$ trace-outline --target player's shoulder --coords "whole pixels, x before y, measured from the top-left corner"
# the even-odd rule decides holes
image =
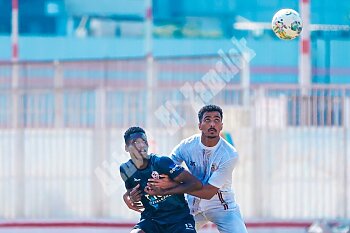
[[[135,166],[131,159],[126,162],[121,164],[120,167],[120,171],[123,172],[124,172],[131,169],[135,168]]]
[[[194,144],[199,142],[200,140],[201,135],[199,134],[195,134],[191,136],[182,140],[181,143],[182,144]]]
[[[221,138],[222,144],[224,147],[233,152],[237,152],[237,149],[231,144],[226,140],[223,138]]]
[[[160,155],[152,154],[151,158],[154,164],[158,164],[161,165],[165,163],[173,162],[173,161],[170,157],[162,155]]]
[[[180,174],[184,169],[181,165],[177,165],[170,157],[166,156],[157,156],[157,161],[155,164],[155,168],[159,170],[158,171],[164,174],[166,174],[173,178]]]
[[[238,157],[238,153],[236,148],[231,144],[223,138],[221,138],[221,144],[223,156],[224,156],[229,159],[237,158]]]
[[[121,164],[120,167],[120,174],[122,178],[124,181],[125,182],[130,178],[137,172],[137,168],[136,167],[132,161],[131,158],[130,160],[126,162]]]

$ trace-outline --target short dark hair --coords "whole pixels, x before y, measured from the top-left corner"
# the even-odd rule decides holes
[[[204,113],[209,112],[217,112],[215,111],[219,112],[219,113],[221,117],[221,121],[223,118],[223,112],[221,108],[222,107],[220,107],[216,105],[207,105],[203,107],[199,110],[198,115],[199,122],[201,122],[203,118]]]
[[[127,144],[129,140],[131,134],[137,133],[141,133],[146,134],[144,129],[141,129],[143,128],[136,126],[134,126],[129,128],[125,131],[124,136],[124,140],[126,145]]]

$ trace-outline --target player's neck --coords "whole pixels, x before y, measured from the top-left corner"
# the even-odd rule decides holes
[[[138,170],[143,170],[147,168],[149,161],[149,159],[144,159],[142,165],[138,166],[136,166]]]
[[[207,137],[203,135],[201,137],[201,143],[205,146],[209,147],[213,147],[216,146],[220,139],[220,136],[219,136],[212,138]]]

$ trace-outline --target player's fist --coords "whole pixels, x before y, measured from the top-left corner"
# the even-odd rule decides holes
[[[148,183],[144,190],[147,194],[155,196],[162,196],[166,195],[165,190],[153,186]]]
[[[167,176],[169,175],[162,174],[158,176],[161,179],[148,179],[148,184],[149,186],[163,189],[167,189],[172,188],[178,185],[178,183],[172,180]]]

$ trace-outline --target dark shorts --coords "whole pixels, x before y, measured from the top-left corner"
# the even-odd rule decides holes
[[[195,226],[195,222],[192,216],[191,215],[187,218],[179,220],[180,221],[176,223],[166,224],[161,224],[153,220],[149,219],[142,219],[139,223],[135,225],[134,229],[140,229],[144,231],[146,233],[196,233]]]

